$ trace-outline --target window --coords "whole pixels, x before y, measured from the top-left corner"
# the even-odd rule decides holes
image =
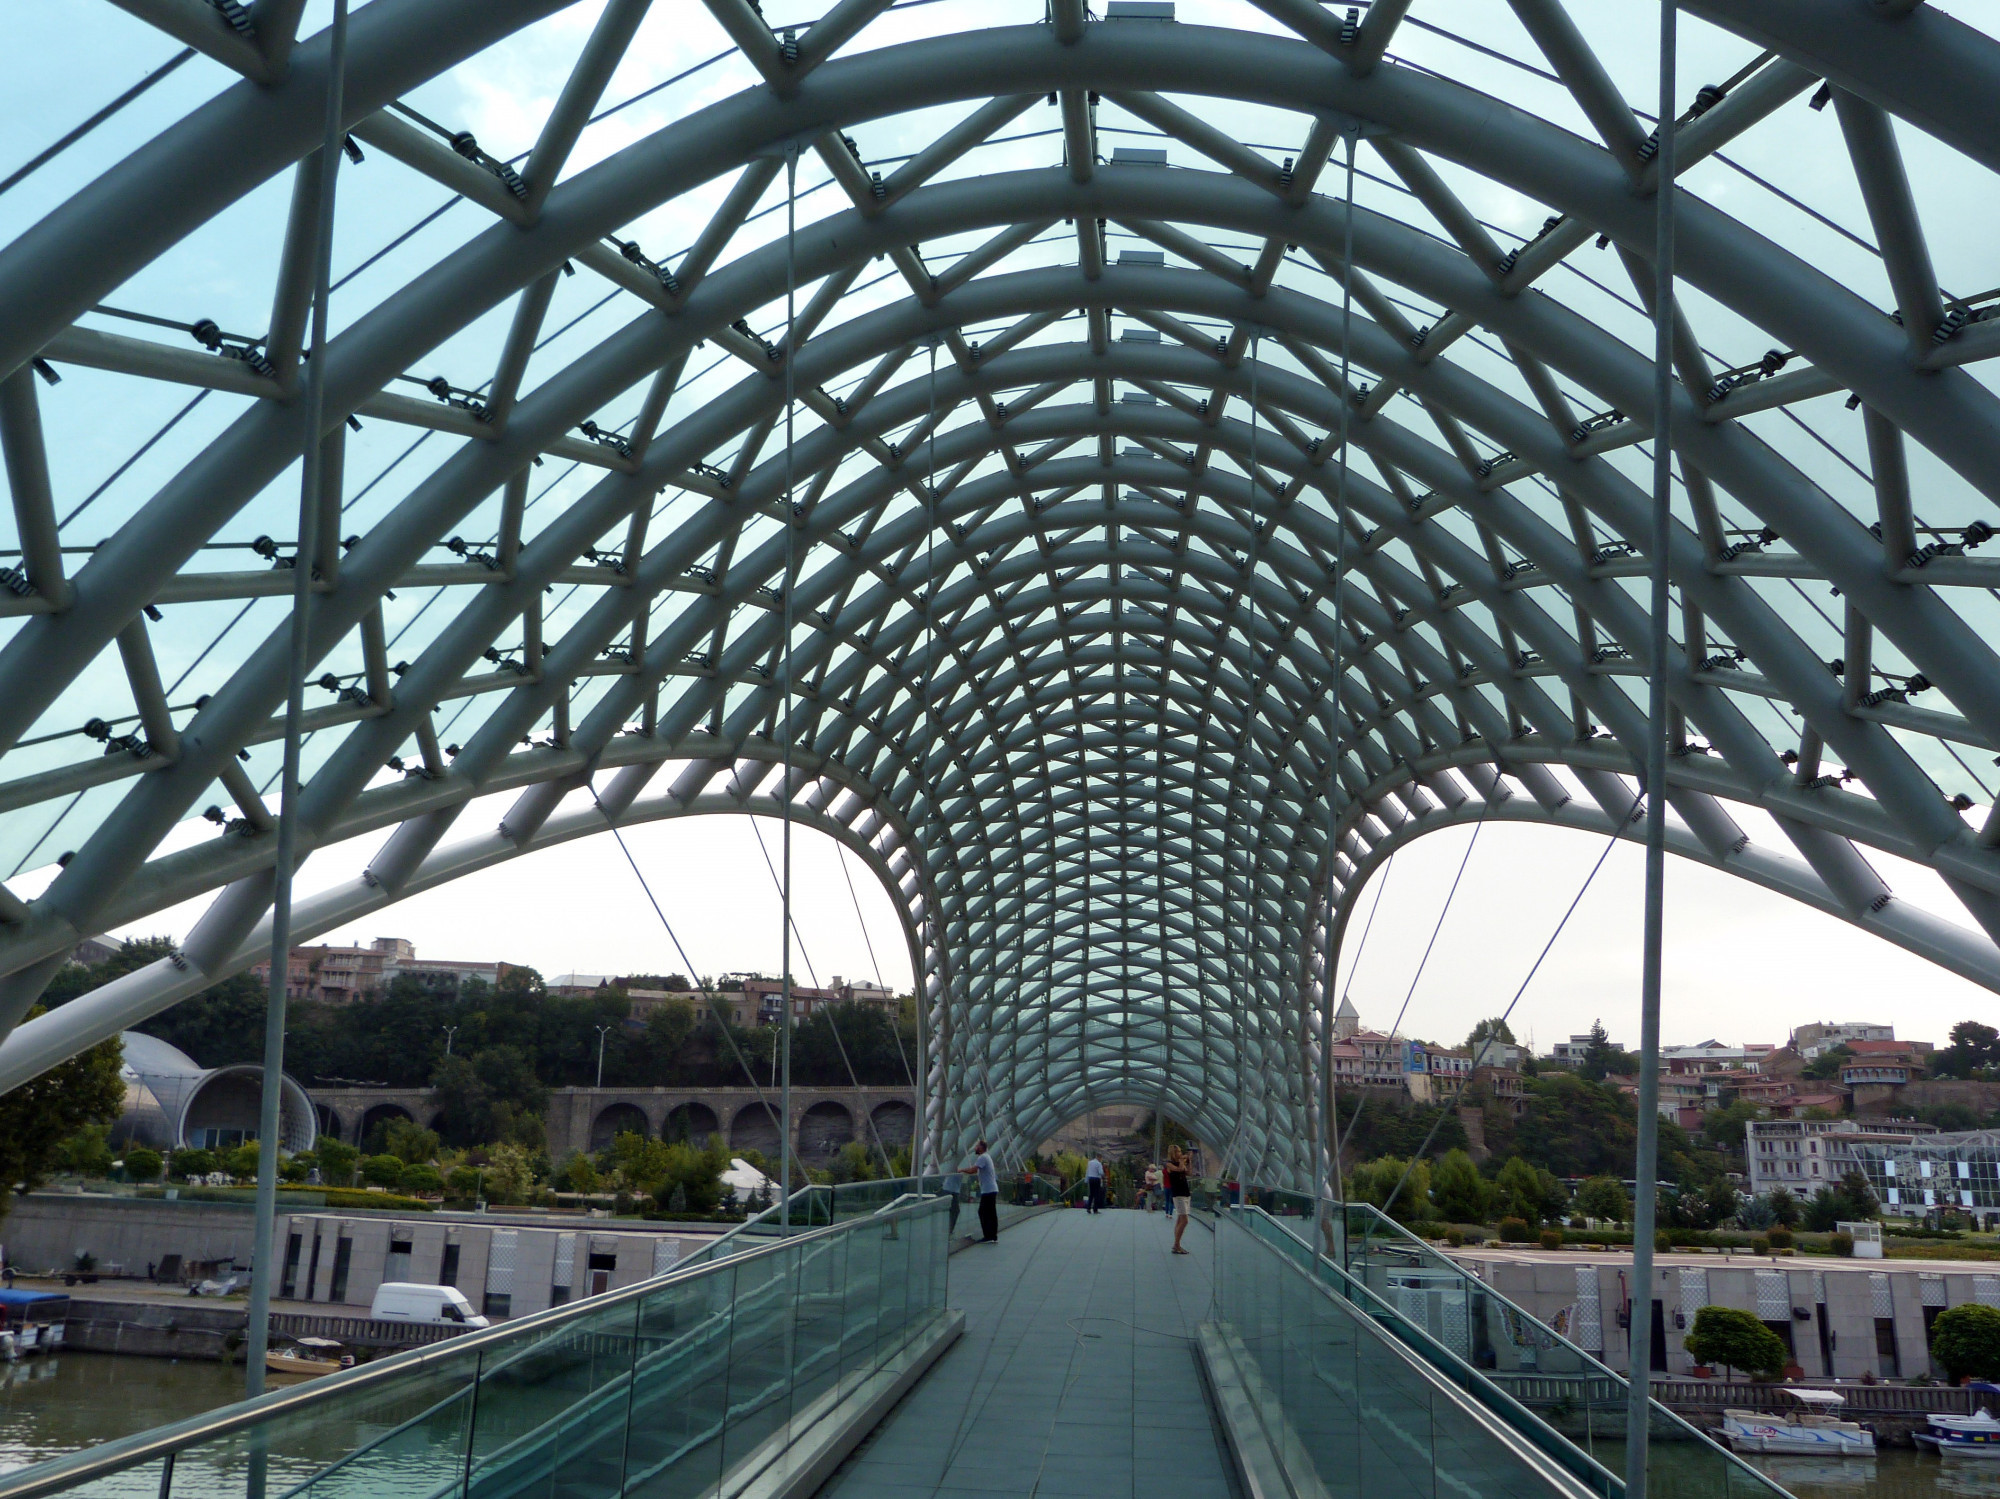
[[[301,1249],[301,1235],[295,1231],[288,1235],[287,1248],[279,1293],[280,1299],[289,1299],[295,1295],[295,1283]]]
[[[439,1275],[439,1284],[443,1286],[455,1286],[458,1273],[461,1246],[454,1241],[444,1246]]]
[[[346,1298],[352,1247],[352,1239],[344,1235],[337,1239],[336,1250],[329,1289],[329,1300],[336,1303],[344,1302]]]

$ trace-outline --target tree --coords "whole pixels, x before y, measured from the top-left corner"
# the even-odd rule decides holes
[[[0,1097],[0,1218],[12,1206],[10,1190],[24,1192],[43,1184],[49,1174],[61,1142],[87,1125],[112,1123],[124,1109],[125,1088],[121,1074],[122,1044],[114,1037],[73,1057]],[[29,1011],[29,1017],[42,1013],[41,1006]]]
[[[1698,1363],[1740,1370],[1766,1377],[1775,1377],[1782,1373],[1788,1355],[1781,1339],[1748,1311],[1711,1305],[1700,1308],[1685,1340],[1686,1353]]]
[[[1801,1215],[1798,1199],[1788,1188],[1781,1186],[1772,1190],[1766,1199],[1776,1223],[1788,1229],[1796,1227]]]
[[[254,1140],[230,1149],[221,1155],[221,1169],[239,1180],[255,1180],[259,1169],[260,1147]]]
[[[1523,1156],[1516,1155],[1505,1162],[1495,1181],[1495,1210],[1520,1218],[1532,1226],[1548,1220],[1559,1218],[1568,1204],[1568,1195],[1554,1174],[1536,1166]]]
[[[403,1165],[395,1185],[398,1190],[406,1194],[418,1196],[435,1196],[443,1193],[444,1179],[436,1166],[428,1162]]]
[[[1631,1203],[1621,1181],[1613,1177],[1600,1175],[1589,1178],[1582,1183],[1575,1197],[1574,1206],[1584,1217],[1621,1224],[1630,1218]]]
[[[1738,1099],[1706,1113],[1701,1120],[1701,1133],[1711,1143],[1738,1155],[1742,1153],[1745,1145],[1747,1124],[1764,1117],[1764,1111],[1745,1100]]]
[[[489,1201],[502,1205],[526,1203],[535,1188],[535,1177],[530,1152],[517,1144],[498,1144],[491,1149],[489,1163],[484,1172],[485,1195]]]
[[[1918,1118],[1944,1132],[1959,1132],[1977,1129],[1980,1124],[1980,1115],[1965,1103],[1947,1102],[1920,1109]]]
[[[1969,1377],[1992,1380],[2000,1377],[2000,1309],[1967,1302],[1940,1313],[1932,1327],[1931,1351],[1936,1360],[1954,1380]]]
[[[1480,1020],[1473,1027],[1467,1038],[1466,1047],[1477,1061],[1482,1045],[1489,1040],[1510,1045],[1517,1044],[1515,1036],[1505,1018],[1496,1016]]]
[[[1631,1173],[1637,1132],[1632,1100],[1616,1091],[1569,1072],[1551,1072],[1528,1084],[1527,1105],[1513,1132],[1518,1152],[1561,1177],[1576,1177],[1605,1174],[1624,1177]]]
[[[1610,1075],[1629,1076],[1638,1070],[1638,1059],[1631,1053],[1616,1047],[1609,1041],[1607,1033],[1599,1021],[1593,1021],[1579,1073],[1586,1082],[1600,1083]]]
[[[126,1150],[123,1157],[126,1174],[135,1182],[148,1182],[156,1180],[161,1176],[164,1162],[160,1153],[144,1146]]]
[[[1469,1155],[1464,1151],[1455,1149],[1448,1152],[1431,1168],[1431,1198],[1439,1214],[1446,1222],[1476,1224],[1485,1223],[1491,1191]]]
[[[357,1149],[340,1141],[322,1138],[316,1146],[315,1154],[321,1174],[322,1184],[337,1187],[350,1185],[361,1154]]]
[[[441,1058],[431,1078],[431,1102],[441,1109],[451,1142],[461,1145],[494,1143],[539,1144],[541,1111],[546,1105],[547,1089],[538,1078],[532,1061],[525,1051],[509,1044],[483,1048],[471,1056],[453,1055]]]
[[[404,1163],[396,1156],[388,1154],[378,1154],[364,1158],[361,1163],[361,1170],[365,1181],[372,1186],[393,1189],[400,1182],[404,1169]]]
[[[92,1121],[57,1146],[56,1163],[64,1172],[91,1177],[104,1177],[110,1173],[114,1158],[108,1139],[109,1131],[108,1124]]]
[[[1349,1196],[1376,1207],[1401,1223],[1422,1221],[1431,1215],[1429,1163],[1419,1161],[1413,1164],[1393,1157],[1384,1157],[1357,1167],[1350,1181]]]
[[[436,1132],[421,1127],[409,1120],[395,1119],[389,1121],[384,1131],[384,1152],[409,1165],[428,1163],[436,1159],[440,1146],[440,1139]]]
[[[174,1176],[185,1179],[208,1175],[217,1171],[219,1167],[215,1153],[205,1148],[193,1147],[174,1151],[171,1157],[169,1169]]]
[[[1949,1034],[1951,1044],[1933,1056],[1931,1069],[1936,1076],[1970,1078],[2000,1066],[2000,1029],[1969,1019],[1954,1025]]]
[[[1860,1172],[1848,1172],[1837,1187],[1822,1187],[1805,1203],[1802,1215],[1803,1227],[1812,1232],[1832,1232],[1840,1222],[1871,1220],[1876,1216],[1880,1204]]]
[[[1851,1048],[1843,1044],[1828,1049],[1812,1060],[1805,1068],[1802,1075],[1806,1078],[1814,1080],[1833,1080],[1838,1079],[1842,1065],[1854,1055]]]

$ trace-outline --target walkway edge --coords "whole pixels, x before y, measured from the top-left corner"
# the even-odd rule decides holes
[[[1231,1327],[1210,1320],[1199,1325],[1196,1345],[1200,1364],[1214,1410],[1221,1423],[1241,1487],[1248,1499],[1326,1499],[1327,1491],[1308,1461],[1296,1472],[1273,1445],[1259,1414],[1259,1406],[1282,1415],[1280,1406],[1265,1395],[1261,1376]]]
[[[1063,1210],[1068,1204],[1049,1203],[1034,1205],[1021,1210],[1002,1225],[1003,1231],[1012,1229],[1033,1218],[1049,1212]],[[981,1242],[977,1235],[953,1237],[947,1251],[948,1256],[956,1254]]]
[[[808,1433],[791,1441],[781,1432],[766,1445],[767,1459],[752,1457],[737,1470],[737,1482],[723,1484],[724,1499],[810,1499],[964,1331],[965,1313],[949,1308],[902,1353],[844,1397],[828,1394],[820,1411],[811,1415]]]

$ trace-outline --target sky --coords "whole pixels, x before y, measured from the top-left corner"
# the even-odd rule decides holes
[[[687,952],[683,961],[616,845],[603,838],[561,846],[404,902],[328,938],[407,937],[424,955],[526,962],[544,972],[778,969],[780,928],[775,886],[751,826],[733,818],[635,828],[628,845]],[[1478,1018],[1505,1010],[1601,850],[1594,837],[1498,824],[1480,833],[1449,911],[1438,919],[1471,833],[1445,830],[1411,844],[1363,894],[1342,955],[1342,982],[1368,1024],[1452,1043]],[[1899,1034],[1941,1041],[1955,1020],[1994,1012],[1993,995],[1836,920],[1725,875],[1670,861],[1664,1040],[1777,1041],[1803,1021],[1862,1018],[1894,1022]],[[101,0],[49,0],[9,19],[10,46],[0,58],[0,174],[171,54],[171,43]],[[1617,1040],[1636,1042],[1640,853],[1629,844],[1614,851],[1512,1013],[1515,1032],[1546,1046],[1601,1019]],[[525,146],[601,6],[578,4],[418,93],[425,110],[468,125],[502,155]],[[851,858],[855,906],[834,844],[801,830],[794,901],[803,977],[874,977],[907,988],[909,953],[886,892]],[[286,193],[278,183],[119,292],[132,305],[210,312],[228,326],[262,326],[266,265]],[[0,244],[225,83],[216,67],[197,58],[108,128],[0,200]],[[1833,127],[1800,107],[1794,133],[1745,137],[1738,154],[1841,223],[1866,223],[1842,152],[1801,147]],[[617,100],[678,75],[725,45],[696,0],[659,0],[605,97]],[[58,490],[86,490],[130,447],[81,375],[46,401]],[[1705,166],[1701,188],[1882,298],[1880,267],[1816,223],[1758,202],[1744,181]],[[580,169],[745,82],[724,66],[674,86],[587,135],[572,164]],[[1989,284],[2000,200],[1978,200],[1930,221],[1940,280],[1967,291]],[[1646,99],[1652,65],[1650,7],[1583,4],[1576,16],[1630,98]],[[378,161],[360,178],[380,213],[343,218],[336,262],[355,266],[382,239],[381,224],[434,206],[435,187],[410,188]],[[1039,20],[1042,0],[948,0],[891,15],[881,40],[997,20]],[[30,898],[54,875],[49,860],[78,835],[21,824],[0,829],[11,889]],[[1523,41],[1501,0],[1418,0],[1412,16],[1456,28],[1504,52]],[[222,400],[184,427],[100,503],[106,531],[185,458]],[[1857,480],[1830,454],[1775,424],[1759,432],[1831,491],[1852,496]],[[1445,169],[1489,221],[1532,233],[1544,208]],[[647,247],[684,244],[721,184],[635,226]],[[1476,55],[1407,29],[1402,44],[1497,91],[1515,86]],[[1871,855],[1902,898],[1962,921],[1942,884],[1922,870]],[[1686,77],[1734,67],[1743,51],[1690,22],[1683,55]],[[320,851],[300,875],[307,891],[354,877],[373,848],[365,844]],[[1920,200],[1951,186],[1955,159],[1903,132]],[[940,122],[926,115],[870,127],[870,153],[907,149],[933,136]],[[1277,29],[1241,0],[1182,0],[1181,18]],[[418,238],[394,278],[356,281],[354,312],[449,245]],[[1912,463],[1928,504],[1957,504],[1955,483],[1918,451]],[[230,532],[283,534],[283,485]],[[184,935],[199,906],[142,919],[126,933]],[[87,677],[50,717],[75,721],[108,678]],[[773,23],[807,18],[822,6],[765,0]],[[1983,0],[1932,0],[1935,7],[1979,25]],[[192,639],[161,645],[168,671],[196,657]],[[1704,335],[1730,329],[1726,314],[1695,300]],[[469,809],[460,827],[491,826],[503,802]],[[1254,141],[1264,124],[1248,113],[1225,124]],[[1831,410],[1824,417],[1855,442],[1859,421]],[[1739,814],[1758,840],[1783,842],[1775,829]],[[323,26],[328,4],[312,0],[305,30]],[[170,847],[211,835],[194,823]],[[764,825],[770,858],[778,857],[775,824]]]

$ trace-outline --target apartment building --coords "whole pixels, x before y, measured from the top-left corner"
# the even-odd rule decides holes
[[[1747,1123],[1745,1149],[1751,1193],[1764,1194],[1782,1186],[1797,1195],[1809,1196],[1820,1188],[1837,1184],[1849,1171],[1864,1170],[1861,1146],[1897,1146],[1917,1136],[1937,1134],[1934,1126],[1904,1120],[1857,1120],[1849,1118],[1824,1120],[1794,1119],[1757,1120]]]

